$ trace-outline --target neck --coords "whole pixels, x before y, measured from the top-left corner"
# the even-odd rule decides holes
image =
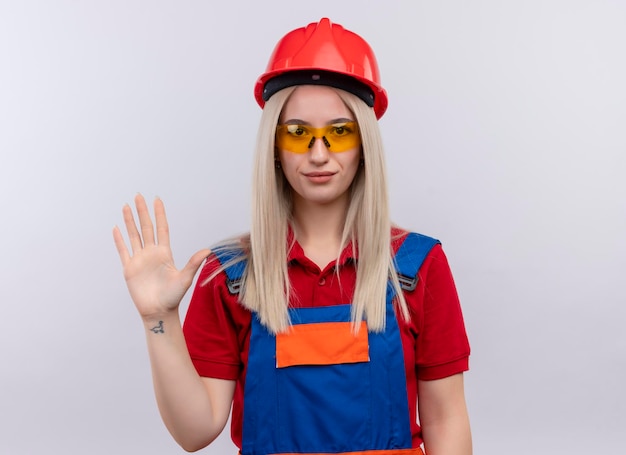
[[[294,229],[296,238],[302,247],[306,255],[317,264],[320,268],[324,268],[328,263],[336,259],[340,248],[341,239],[344,227],[349,200],[345,199],[331,204],[321,205],[302,200],[295,200],[293,216],[294,220]]]

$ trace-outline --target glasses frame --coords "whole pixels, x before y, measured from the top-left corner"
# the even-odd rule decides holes
[[[361,142],[358,125],[356,121],[334,123],[325,127],[317,128],[305,125],[290,123],[277,125],[275,140],[276,146],[292,153],[301,154],[307,153],[314,145],[316,139],[321,139],[329,151],[333,153],[341,153],[360,146]],[[299,137],[288,130],[293,130],[302,129],[307,135]],[[347,130],[347,134],[337,135],[333,135],[337,130],[343,128]],[[304,139],[310,136],[310,140],[306,141]]]

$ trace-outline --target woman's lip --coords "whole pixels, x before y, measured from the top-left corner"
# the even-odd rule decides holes
[[[311,182],[316,184],[320,184],[329,182],[336,173],[330,172],[311,172],[309,173],[304,173],[305,177]]]
[[[308,173],[303,174],[307,177],[323,177],[335,175],[334,174],[333,172],[311,172],[309,173]]]

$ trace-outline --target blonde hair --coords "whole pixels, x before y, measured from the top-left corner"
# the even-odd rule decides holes
[[[253,172],[252,216],[250,234],[221,246],[226,248],[241,249],[247,254],[222,266],[220,270],[239,260],[247,259],[239,297],[244,306],[257,314],[262,324],[272,333],[284,332],[290,325],[288,306],[292,294],[287,265],[288,246],[286,241],[292,209],[291,189],[282,172],[275,165],[275,129],[284,105],[296,87],[280,90],[270,98],[264,107],[258,132]],[[358,330],[359,322],[365,318],[369,331],[378,332],[385,328],[387,286],[390,280],[396,294],[396,302],[405,320],[410,316],[394,267],[391,247],[391,224],[389,210],[385,160],[381,136],[374,112],[361,100],[348,92],[336,89],[340,97],[355,116],[360,128],[364,166],[360,167],[351,187],[351,197],[342,234],[340,253],[350,242],[358,249],[357,275],[352,307],[353,330]]]

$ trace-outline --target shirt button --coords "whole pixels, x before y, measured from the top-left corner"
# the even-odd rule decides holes
[[[318,282],[319,287],[320,286],[324,286],[326,282],[325,278],[320,278]]]

